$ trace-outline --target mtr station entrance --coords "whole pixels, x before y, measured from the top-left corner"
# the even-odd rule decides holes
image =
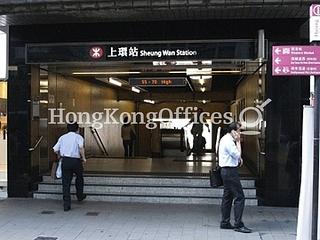
[[[246,164],[240,171],[242,177],[254,178],[262,174],[265,149],[265,114],[263,110],[258,112],[253,109],[265,100],[266,57],[265,50],[266,41],[261,37],[260,41],[252,39],[188,41],[79,43],[43,44],[26,44],[26,64],[31,66],[31,142],[34,146],[31,150],[32,167],[41,175],[48,174],[55,156],[51,148],[60,136],[66,132],[66,120],[76,120],[80,126],[80,132],[85,140],[85,148],[88,161],[85,166],[85,174],[133,174],[187,176],[207,176],[210,169],[215,166],[216,143],[224,133],[225,127],[233,121],[241,121],[244,125],[242,137],[243,158]],[[192,124],[188,124],[193,114],[198,108],[208,113],[205,118],[207,124],[203,128],[204,146],[201,154],[189,153],[193,147]],[[133,155],[128,158],[124,157],[124,149],[121,134],[121,130],[124,113],[129,113],[136,135],[133,145]]]
[[[215,164],[216,143],[231,119],[247,123],[242,132],[242,156],[246,164],[239,169],[242,179],[249,178],[254,182],[252,192],[256,191],[260,201],[267,205],[295,206],[298,202],[301,160],[302,106],[309,103],[309,81],[299,77],[272,76],[272,46],[309,44],[307,25],[308,16],[306,7],[299,5],[293,9],[288,5],[277,5],[254,9],[222,6],[217,8],[213,5],[201,14],[197,8],[164,9],[156,10],[155,5],[145,10],[125,9],[126,16],[115,14],[112,8],[97,17],[97,12],[90,10],[91,18],[85,18],[86,13],[77,18],[72,14],[68,19],[63,17],[19,18],[20,22],[11,22],[9,36],[9,77],[7,82],[8,96],[5,102],[7,118],[0,120],[6,127],[8,149],[7,174],[8,197],[34,197],[37,190],[48,180],[47,190],[54,188],[50,176],[52,162],[57,159],[51,148],[60,136],[66,132],[65,117],[78,118],[79,113],[83,114],[80,132],[84,137],[88,161],[85,167],[85,175],[111,177],[117,174],[131,180],[130,176],[137,176],[141,179],[156,178],[155,183],[164,176],[179,179],[199,179],[208,185],[208,172]],[[143,116],[137,115],[138,122],[132,125],[136,133],[132,158],[125,158],[121,134],[122,123],[112,124],[107,120],[119,122],[123,113],[143,113],[145,123],[141,122]],[[187,126],[196,108],[202,108],[210,131],[204,125],[202,134],[206,144],[200,155],[188,154],[193,142],[191,131],[192,123]],[[148,119],[157,124],[156,128],[147,128]],[[60,125],[59,109],[64,109]],[[208,188],[203,188],[207,195],[213,196]],[[60,191],[62,187],[56,182],[55,190]],[[111,117],[106,113],[112,114],[113,109],[119,109]],[[113,181],[117,185],[125,180]],[[172,117],[167,111],[174,112]],[[253,126],[247,124],[255,122],[259,118]],[[268,41],[264,40],[263,31]]]

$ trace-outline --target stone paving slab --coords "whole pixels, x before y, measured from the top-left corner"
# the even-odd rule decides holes
[[[0,240],[118,240],[295,240],[296,235],[297,213],[297,208],[283,208],[246,206],[243,219],[246,225],[254,230],[252,234],[237,233],[232,230],[223,230],[219,229],[220,207],[213,205],[198,205],[123,203],[111,203],[86,201],[82,203],[73,202],[71,211],[64,213],[61,201],[32,199],[6,199],[0,201]]]

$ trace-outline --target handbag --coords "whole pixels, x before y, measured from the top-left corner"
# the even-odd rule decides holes
[[[62,159],[60,158],[58,163],[57,166],[56,170],[56,174],[55,174],[57,179],[61,179],[62,177]]]
[[[219,167],[219,155],[218,157],[219,149],[219,140],[217,140],[216,151],[216,156],[215,160],[216,160],[215,168],[210,170],[209,172],[210,180],[210,185],[212,188],[216,188],[222,186],[223,184],[223,180],[221,176],[221,167]],[[220,131],[218,128],[218,133],[220,136]]]
[[[223,181],[221,175],[221,169],[218,165],[215,169],[211,169],[209,172],[210,180],[210,186],[214,188],[215,188],[219,187],[223,185]]]
[[[52,164],[51,171],[51,176],[54,180],[56,177],[56,171],[58,164],[57,160],[56,162],[55,160]]]

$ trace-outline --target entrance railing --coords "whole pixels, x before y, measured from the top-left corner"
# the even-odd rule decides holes
[[[43,138],[43,136],[40,136],[38,140],[34,146],[34,147],[29,148],[30,153],[31,152],[35,150],[39,145],[41,142]]]
[[[99,147],[103,153],[106,157],[109,156],[109,155],[101,138],[97,130],[98,129],[96,129],[92,127],[90,127],[90,130],[94,137]]]

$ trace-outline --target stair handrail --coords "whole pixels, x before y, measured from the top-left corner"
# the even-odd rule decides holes
[[[89,127],[93,135],[94,135],[97,142],[103,153],[106,157],[109,156],[109,155],[100,136],[97,130],[98,129],[96,129],[91,126]]]
[[[43,136],[40,136],[38,140],[34,146],[34,147],[29,148],[30,153],[31,152],[35,150],[39,145],[43,138]]]

